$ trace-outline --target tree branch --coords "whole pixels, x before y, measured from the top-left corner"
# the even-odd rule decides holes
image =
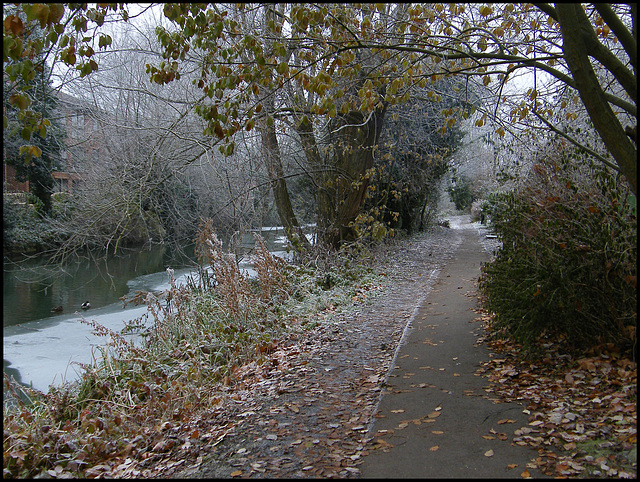
[[[637,83],[636,78],[632,72],[607,48],[599,41],[587,16],[582,8],[576,11],[576,15],[575,20],[580,27],[580,32],[588,50],[588,55],[596,59],[611,72],[634,102],[637,101]]]
[[[531,111],[552,131],[560,135],[568,140],[577,147],[591,155],[604,164],[617,172],[622,172],[620,168],[616,165],[612,163],[602,156],[590,148],[582,144],[576,140],[568,134],[562,131],[557,128],[546,119],[534,110]]]
[[[633,35],[623,23],[613,10],[609,4],[601,3],[594,3],[594,7],[616,36],[629,56],[632,66],[636,69],[637,55],[637,42]]]
[[[557,13],[555,8],[549,4],[543,3],[534,3],[532,4],[555,20],[558,21]]]
[[[627,136],[624,129],[608,103],[590,62],[588,48],[584,40],[581,16],[586,17],[582,6],[578,4],[558,4],[557,8],[564,44],[565,57],[583,103],[595,127],[607,148],[627,179],[634,194],[637,186],[637,151]]]

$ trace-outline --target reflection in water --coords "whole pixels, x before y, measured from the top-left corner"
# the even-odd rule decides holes
[[[55,316],[60,313],[72,314],[81,308],[83,302],[90,301],[92,308],[98,307],[117,302],[119,298],[128,293],[127,281],[141,275],[162,271],[170,264],[179,266],[194,265],[187,257],[178,258],[163,246],[157,246],[152,249],[124,251],[116,256],[112,255],[105,259],[88,256],[72,260],[62,265],[53,266],[42,259],[31,259],[13,263],[5,260],[4,265],[3,296],[3,325],[7,326]],[[57,307],[62,307],[61,311],[52,311]]]
[[[121,296],[131,297],[137,291],[157,291],[169,288],[166,267],[174,268],[177,281],[185,281],[195,263],[187,256],[177,257],[162,246],[149,250],[133,251],[98,262],[88,257],[58,266],[47,265],[44,261],[30,260],[18,265],[4,262],[4,336],[3,353],[5,373],[12,375],[20,382],[45,391],[50,384],[77,378],[79,368],[72,362],[89,363],[96,346],[104,344],[105,340],[94,336],[90,327],[80,322],[80,315],[115,331],[122,330],[125,321],[133,320],[146,312],[145,306],[122,308]],[[285,240],[280,232],[264,230],[263,234],[270,250],[282,253]],[[253,235],[245,235],[240,248],[247,251],[253,245]],[[91,308],[84,312],[80,306],[86,301],[91,302]],[[60,305],[64,308],[62,313],[52,313],[51,308]],[[251,273],[251,264],[240,264],[245,269]]]

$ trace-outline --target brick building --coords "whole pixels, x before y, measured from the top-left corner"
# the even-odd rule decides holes
[[[63,163],[62,169],[52,172],[52,177],[56,180],[54,191],[71,193],[80,186],[87,171],[88,163],[95,162],[100,159],[104,152],[101,141],[102,137],[100,130],[101,125],[99,121],[100,113],[95,106],[62,92],[54,92],[58,99],[58,103],[55,116],[63,121],[67,134],[60,152]],[[3,163],[3,193],[10,193],[29,192],[29,182],[20,182],[16,180],[16,173],[14,168]]]

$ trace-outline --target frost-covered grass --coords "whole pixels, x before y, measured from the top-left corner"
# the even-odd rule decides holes
[[[93,363],[83,366],[84,372],[79,381],[43,393],[19,386],[5,377],[5,389],[14,394],[16,402],[3,411],[4,477],[67,476],[97,476],[107,460],[161,450],[154,435],[158,426],[169,422],[177,424],[197,417],[198,413],[217,405],[225,388],[232,386],[241,367],[249,363],[264,364],[276,344],[321,322],[320,311],[331,312],[341,305],[351,304],[362,288],[377,282],[375,276],[362,263],[364,254],[338,255],[292,265],[272,255],[258,236],[254,253],[257,278],[251,281],[239,270],[234,258],[222,250],[210,223],[202,226],[198,241],[198,252],[202,268],[200,277],[184,286],[177,286],[173,280],[162,298],[143,292],[128,302],[147,304],[147,314],[129,325],[127,332],[138,331],[140,341],[136,343],[91,321],[84,321],[109,340]]]

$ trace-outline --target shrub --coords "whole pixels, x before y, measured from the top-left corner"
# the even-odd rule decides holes
[[[466,177],[462,176],[457,179],[454,185],[447,188],[447,192],[449,193],[450,199],[455,205],[457,210],[462,211],[470,207],[474,200],[474,195],[470,181]]]
[[[494,261],[483,265],[480,288],[486,298],[486,307],[496,315],[492,327],[523,345],[526,351],[533,354],[537,342],[543,337],[564,341],[568,347],[579,348],[592,347],[604,341],[614,341],[629,348],[635,341],[636,297],[637,221],[628,190],[622,182],[602,167],[567,157],[536,164],[525,186],[511,192],[491,196],[489,209],[496,230],[503,244]]]
[[[16,202],[15,197],[9,196],[5,196],[3,206],[3,246],[5,250],[5,254],[21,254],[42,251],[54,245],[55,241],[55,231],[48,218],[39,216],[36,210],[36,206],[32,204]],[[36,202],[42,202],[36,198]]]

